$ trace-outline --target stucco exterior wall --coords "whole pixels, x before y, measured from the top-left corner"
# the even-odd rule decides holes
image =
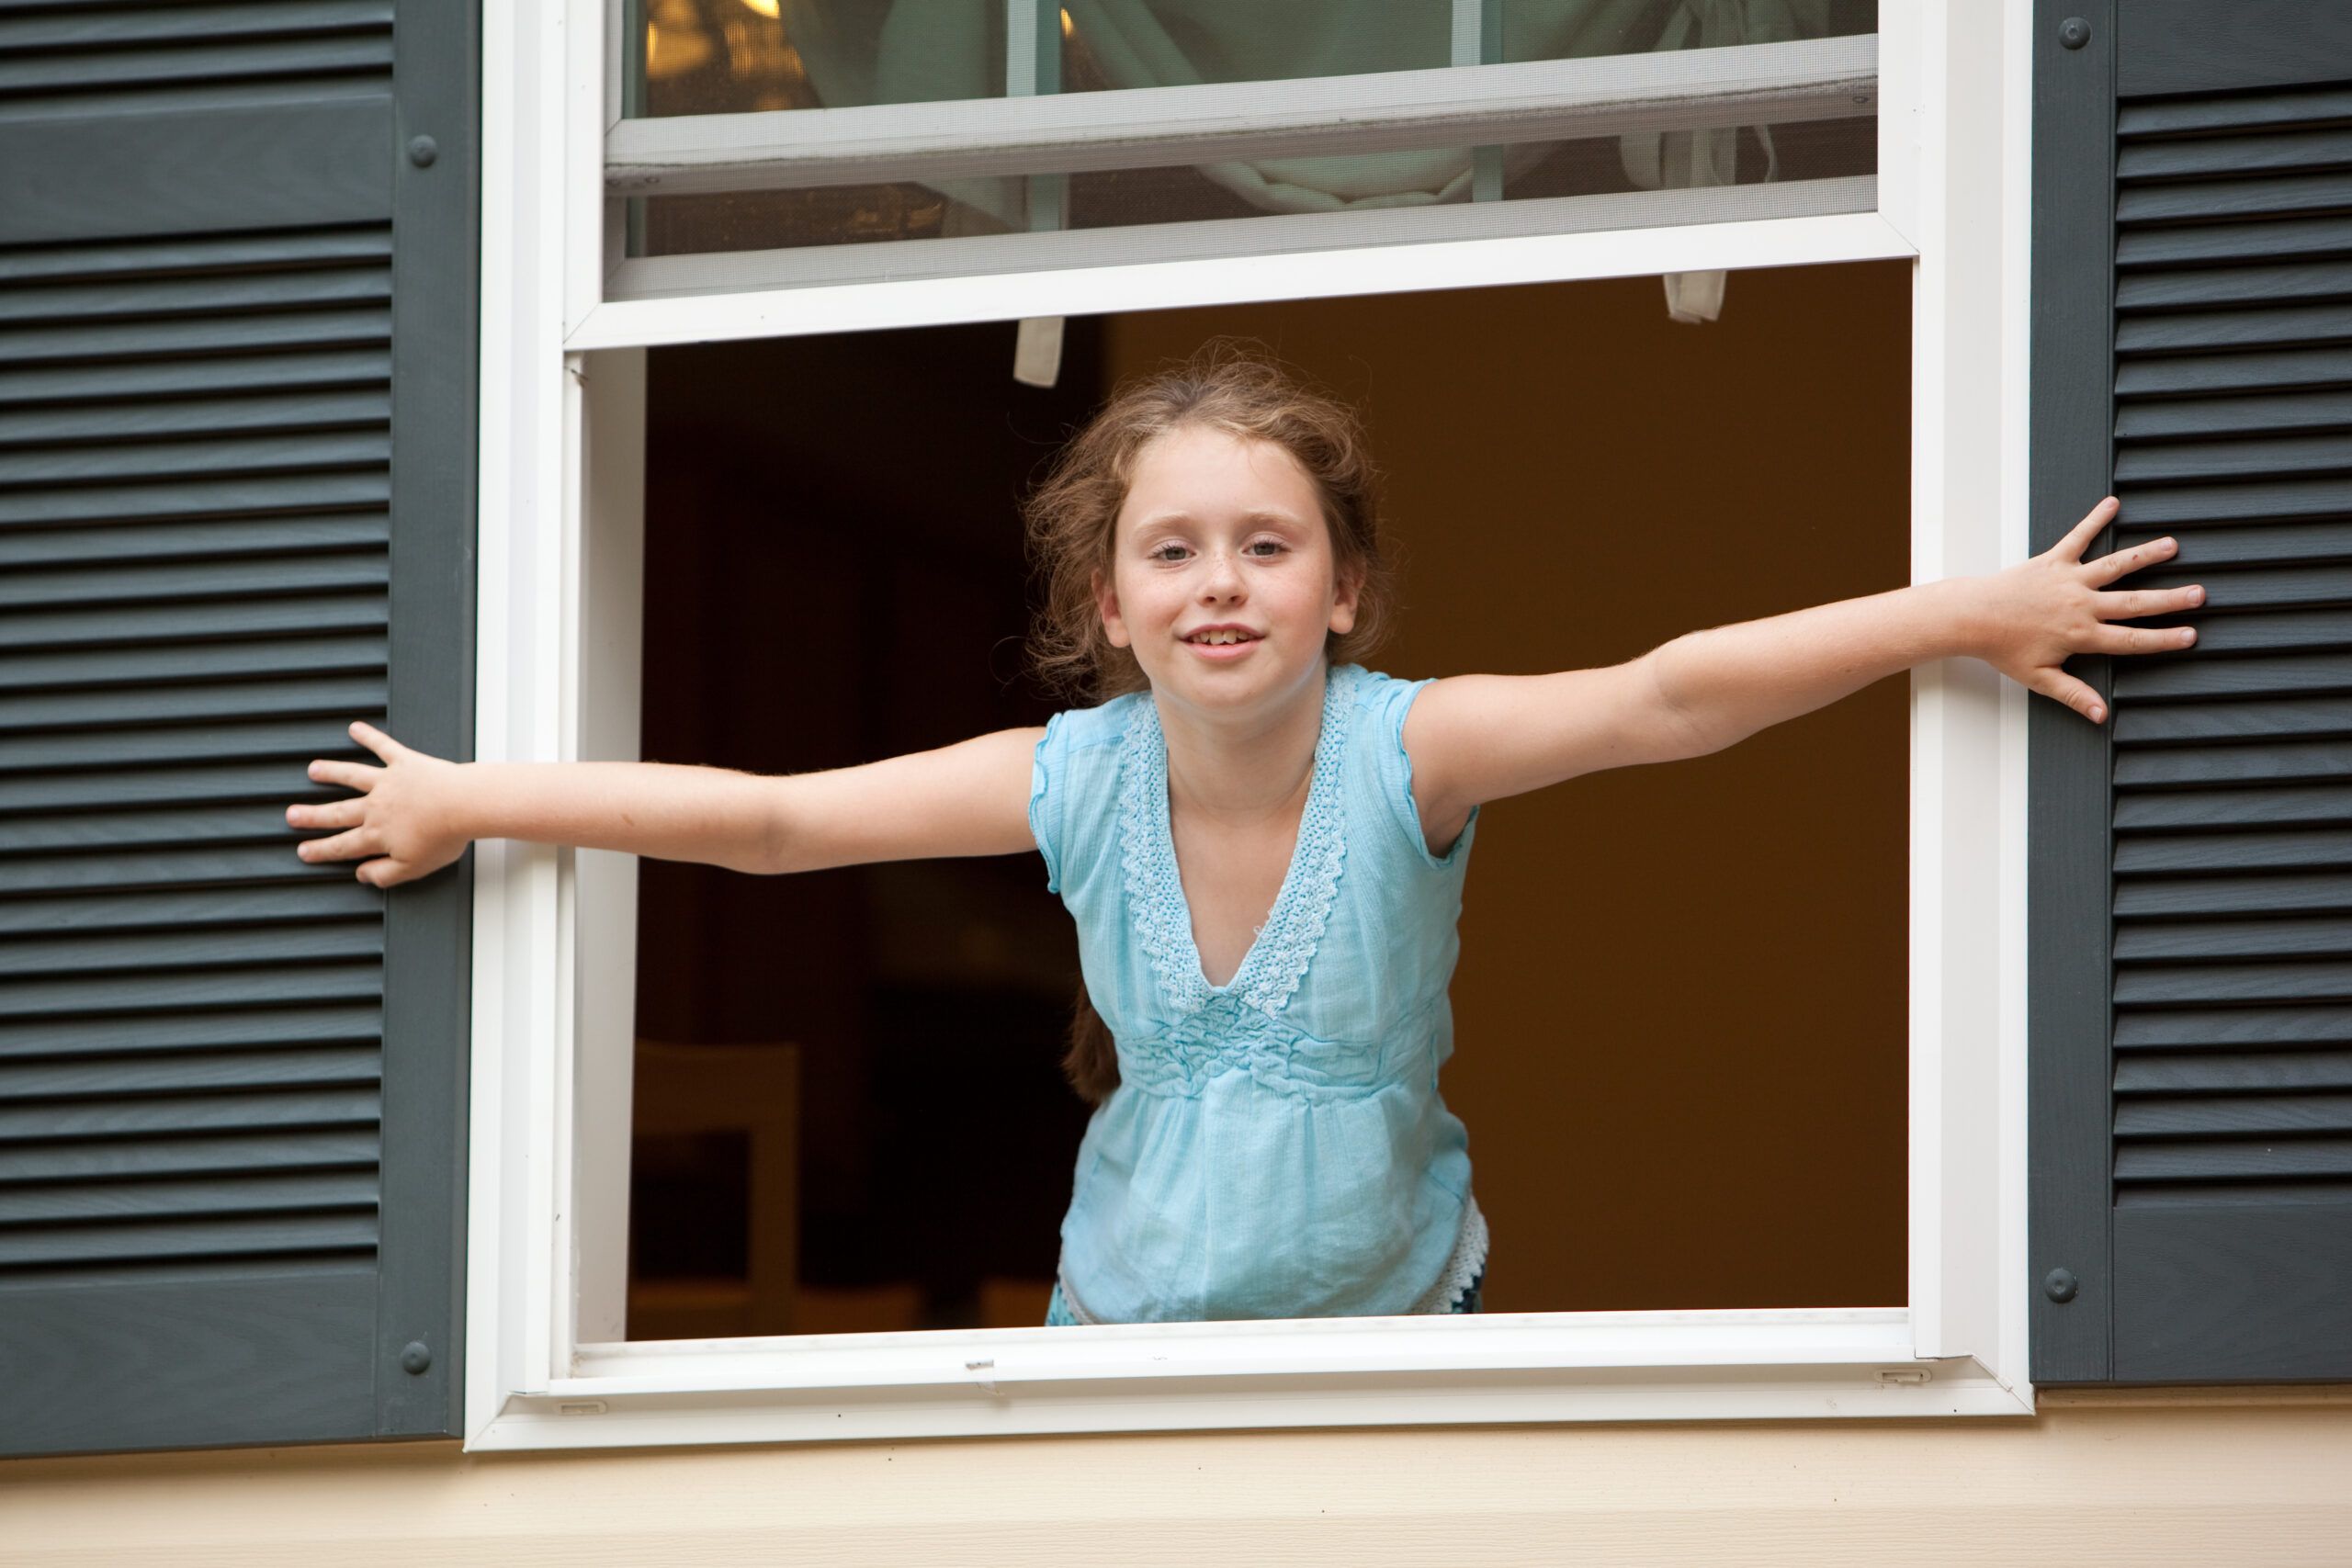
[[[470,1458],[447,1444],[21,1461],[0,1465],[0,1558],[14,1568],[166,1562],[182,1568],[401,1564],[680,1565],[1035,1563],[1851,1563],[2214,1564],[2344,1564],[2352,1551],[2352,1390],[2048,1400],[2037,1419],[1905,1424],[1679,1425],[1167,1436]]]

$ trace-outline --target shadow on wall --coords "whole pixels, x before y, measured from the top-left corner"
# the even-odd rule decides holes
[[[1045,716],[1019,671],[1024,592],[1013,497],[1102,389],[1224,333],[1252,337],[1368,411],[1404,563],[1405,613],[1377,663],[1398,675],[1534,671],[1620,660],[1684,630],[1900,585],[1907,578],[1908,275],[1901,263],[1736,274],[1719,323],[1670,323],[1655,278],[1144,314],[1071,322],[1061,386],[1044,393],[1012,384],[1010,325],[655,351],[649,479],[646,754],[772,771],[838,765]],[[1496,1233],[1486,1302],[1495,1311],[1897,1304],[1905,1287],[1907,713],[1905,682],[1894,680],[1713,759],[1591,778],[1487,808],[1469,881],[1447,1099],[1470,1126],[1479,1199]],[[1084,1113],[1054,1073],[1075,952],[1034,856],[764,880],[648,863],[640,919],[639,1034],[661,1043],[792,1043],[799,1052],[797,1331],[1035,1321]],[[673,1224],[711,1205],[673,1198]]]

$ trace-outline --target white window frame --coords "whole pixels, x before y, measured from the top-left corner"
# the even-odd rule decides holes
[[[1908,1305],[1876,1309],[1578,1314],[989,1330],[652,1344],[620,1344],[635,920],[632,861],[495,840],[477,850],[464,1432],[469,1449],[496,1450],[1262,1426],[2028,1414],[2025,1247],[2025,695],[1978,666],[1953,662],[1914,673],[1912,715]],[[1913,577],[1922,581],[2020,559],[2025,552],[2029,0],[1881,0],[1878,210],[1786,218],[648,299],[606,301],[606,18],[602,0],[487,0],[484,15],[482,399],[476,755],[489,761],[635,756],[645,348],[658,344],[1273,299],[1913,256]]]

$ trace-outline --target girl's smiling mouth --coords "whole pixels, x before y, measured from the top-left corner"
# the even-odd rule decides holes
[[[1263,640],[1263,634],[1250,627],[1229,623],[1196,627],[1179,639],[1205,657],[1222,659],[1237,657],[1257,641]]]

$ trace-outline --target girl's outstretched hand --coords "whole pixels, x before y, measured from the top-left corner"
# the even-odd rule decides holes
[[[2081,556],[2113,518],[2120,503],[2110,495],[2052,549],[1998,573],[1969,581],[1978,599],[1970,615],[1972,653],[2027,687],[2064,704],[2095,723],[2105,720],[2106,705],[2093,688],[2061,668],[2066,658],[2080,654],[2145,654],[2186,649],[2197,639],[2193,627],[2122,627],[2109,623],[2185,611],[2204,603],[2202,587],[2105,592],[2118,579],[2175,557],[2177,542],[2165,537],[2086,562]]]
[[[353,739],[382,759],[383,767],[324,760],[311,761],[307,773],[313,782],[342,786],[360,792],[356,796],[321,805],[298,805],[288,807],[287,820],[294,828],[344,829],[331,837],[300,842],[297,853],[307,863],[361,860],[355,875],[361,881],[381,888],[420,877],[458,859],[469,839],[453,822],[458,765],[407,748],[368,724],[355,722],[348,728]]]

